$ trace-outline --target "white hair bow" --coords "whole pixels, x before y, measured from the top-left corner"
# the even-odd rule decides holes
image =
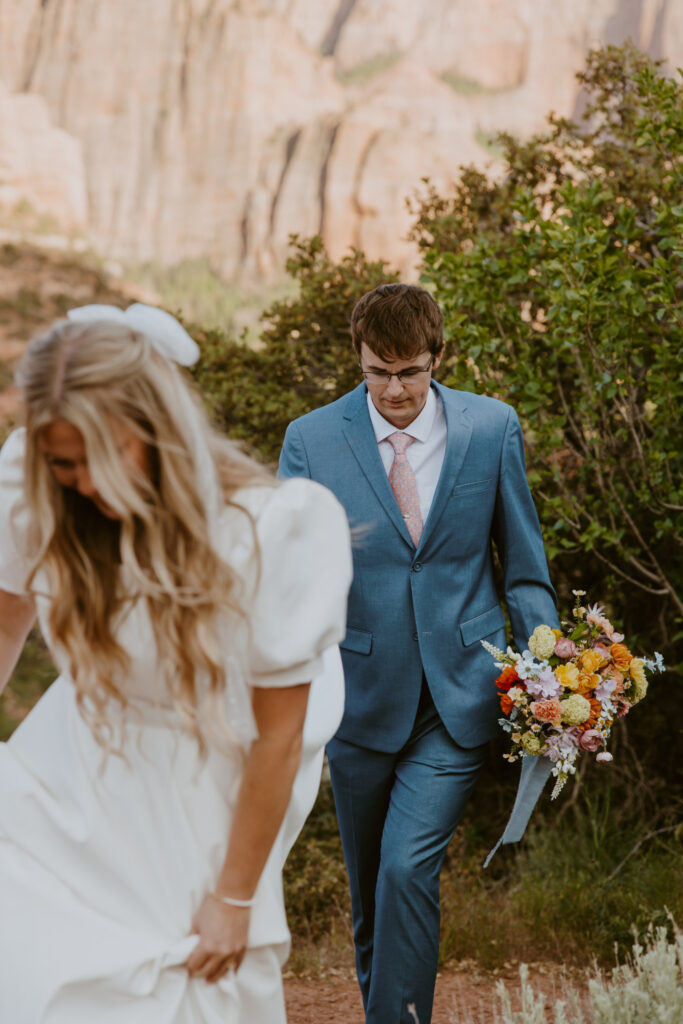
[[[124,324],[131,329],[145,334],[158,352],[167,358],[183,366],[190,366],[197,362],[200,354],[199,347],[172,314],[158,308],[141,303],[135,303],[124,311],[111,305],[93,304],[69,310],[66,315],[71,320],[80,322],[113,321]]]

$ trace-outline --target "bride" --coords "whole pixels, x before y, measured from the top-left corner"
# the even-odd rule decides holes
[[[191,364],[197,347],[172,316],[138,303],[125,312],[97,305],[76,310],[28,347],[19,375],[26,426],[12,433],[0,453],[0,691],[7,682],[36,616],[61,675],[0,751],[0,1019],[10,1024],[277,1024],[286,1020],[280,970],[290,948],[280,879],[284,860],[312,805],[320,777],[322,747],[341,719],[344,689],[336,643],[342,638],[351,568],[345,513],[327,490],[303,479],[276,485],[267,472],[211,431],[175,363]]]

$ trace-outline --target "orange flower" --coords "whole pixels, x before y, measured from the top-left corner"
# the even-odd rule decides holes
[[[501,690],[507,691],[520,680],[514,666],[507,666],[495,681],[495,685]]]
[[[577,728],[583,731],[588,729],[595,728],[602,711],[602,704],[595,698],[588,698],[591,709],[589,717],[585,723]]]
[[[559,722],[562,715],[563,707],[558,699],[545,699],[532,702],[530,706],[532,714],[538,721],[547,722]],[[575,699],[570,697],[569,699]]]
[[[593,674],[580,674],[577,690],[579,694],[584,695],[593,690],[601,683],[601,676],[593,672]]]
[[[633,657],[631,653],[625,645],[618,643],[613,643],[610,647],[610,652],[617,668],[622,672],[626,672]]]
[[[507,693],[501,693],[500,696],[500,703],[503,714],[507,716],[510,712],[514,705],[514,703],[508,695]]]

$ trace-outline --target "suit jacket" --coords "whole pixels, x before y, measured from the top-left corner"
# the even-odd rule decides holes
[[[499,704],[493,681],[499,671],[479,641],[484,639],[505,648],[505,621],[499,598],[505,598],[517,647],[522,651],[537,624],[557,625],[555,594],[550,583],[538,519],[527,484],[522,434],[515,410],[498,400],[448,389],[432,381],[443,403],[447,427],[446,453],[435,494],[417,550],[412,543],[384,470],[367,407],[365,385],[289,424],[280,460],[280,476],[307,476],[329,487],[345,507],[354,533],[354,578],[348,602],[347,634],[341,645],[346,681],[346,703],[339,738],[377,751],[396,751],[406,742],[414,722],[424,672],[437,710],[451,737],[463,747],[484,743],[498,733]],[[491,542],[495,543],[502,567],[502,592],[499,596],[492,557]]]

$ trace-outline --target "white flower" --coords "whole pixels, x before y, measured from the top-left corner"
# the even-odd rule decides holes
[[[655,652],[654,659],[643,658],[643,663],[649,672],[664,672],[666,667],[664,663],[663,657],[660,652]]]
[[[498,663],[505,658],[505,654],[501,649],[496,647],[485,640],[480,640],[481,644],[488,653],[492,655],[496,662],[497,667],[503,667]]]
[[[520,679],[536,678],[540,672],[542,667],[535,658],[531,651],[525,650],[522,655],[517,656],[518,660],[516,666],[517,673]]]

